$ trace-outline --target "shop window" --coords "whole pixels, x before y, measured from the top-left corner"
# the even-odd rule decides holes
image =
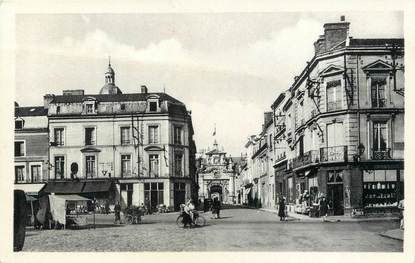
[[[158,205],[164,204],[164,183],[144,183],[144,197],[146,201],[147,205],[150,205],[152,210],[154,211]]]
[[[366,170],[363,174],[363,194],[364,204],[365,208],[382,207],[397,206],[397,182],[397,170]]]

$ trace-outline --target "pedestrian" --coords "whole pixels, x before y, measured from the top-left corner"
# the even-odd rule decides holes
[[[278,216],[280,217],[280,221],[285,221],[286,217],[285,212],[285,198],[284,196],[280,196],[278,206]]]
[[[398,208],[400,209],[400,229],[403,230],[404,230],[404,200],[402,200],[404,199],[400,200],[398,204]]]
[[[319,208],[320,216],[324,217],[323,218],[323,222],[326,222],[327,220],[328,204],[326,198],[323,196],[320,200],[319,204]]]
[[[151,208],[151,203],[149,199],[147,197],[145,201],[147,209],[147,214],[151,214],[152,213]]]
[[[105,214],[108,215],[110,211],[110,206],[109,201],[110,200],[106,199],[105,204]]]
[[[120,216],[121,208],[119,201],[118,200],[114,208],[115,215],[115,219],[114,224],[118,223],[116,222],[118,221],[121,225],[121,220]]]
[[[221,206],[220,202],[218,198],[214,198],[212,205],[212,214],[213,218],[217,219],[220,218],[220,206]]]

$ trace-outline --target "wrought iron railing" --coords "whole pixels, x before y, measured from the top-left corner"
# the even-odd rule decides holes
[[[375,160],[383,160],[392,159],[391,152],[391,148],[386,148],[382,150],[376,150],[372,149],[372,159]]]
[[[293,168],[297,168],[313,163],[318,163],[319,161],[318,151],[314,150],[310,150],[302,155],[303,156],[299,156],[293,159]]]
[[[347,146],[334,146],[332,147],[326,147],[320,148],[320,161],[323,162],[347,162]]]

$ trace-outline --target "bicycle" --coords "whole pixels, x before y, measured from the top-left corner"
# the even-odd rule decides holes
[[[206,219],[201,215],[197,212],[195,210],[194,215],[194,220],[193,222],[190,222],[191,220],[189,215],[184,212],[183,212],[178,216],[176,220],[176,224],[180,227],[184,227],[188,224],[191,228],[192,223],[196,226],[198,226],[198,227],[206,225]]]

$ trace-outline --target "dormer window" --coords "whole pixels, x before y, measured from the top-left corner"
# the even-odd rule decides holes
[[[97,109],[96,108],[97,102],[95,98],[93,97],[88,97],[84,99],[83,106],[83,110],[84,114],[96,114]]]
[[[59,114],[60,114],[61,109],[60,106],[57,106],[56,109],[56,113]]]
[[[15,128],[16,130],[20,130],[23,129],[23,124],[24,124],[23,120],[19,119],[21,120],[15,120]]]
[[[86,112],[87,114],[91,114],[94,113],[94,106],[93,108],[94,105],[90,103],[88,104],[86,104]]]
[[[155,101],[150,101],[149,104],[149,111],[152,112],[156,112],[157,110],[157,102]]]

